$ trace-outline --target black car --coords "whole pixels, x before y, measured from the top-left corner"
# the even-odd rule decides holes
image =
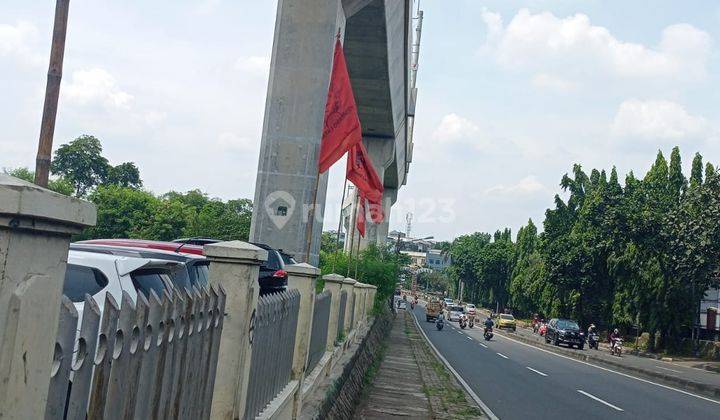
[[[251,244],[267,251],[268,257],[266,261],[261,264],[259,271],[260,296],[286,290],[288,282],[288,276],[285,270],[286,265],[291,265],[296,263],[292,256],[281,249],[276,249],[264,244],[251,242]],[[221,240],[210,238],[184,238],[174,240],[173,242],[199,245],[203,245],[220,242]]]
[[[548,343],[553,342],[553,344],[557,346],[562,343],[566,344],[570,347],[576,346],[582,350],[585,344],[585,336],[576,321],[569,319],[561,319],[555,318],[550,320],[547,326],[547,331],[545,335],[545,342]]]

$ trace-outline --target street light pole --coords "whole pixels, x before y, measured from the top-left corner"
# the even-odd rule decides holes
[[[56,5],[53,34],[44,105],[36,163],[35,176],[35,184],[46,188],[48,183],[52,149],[60,87],[62,76],[62,72],[69,6],[69,0],[57,0]]]

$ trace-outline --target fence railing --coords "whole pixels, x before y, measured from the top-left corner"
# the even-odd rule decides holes
[[[338,325],[336,339],[336,343],[344,333],[345,315],[347,303],[347,298],[348,296],[347,291],[341,291],[340,295],[339,308]]]
[[[206,290],[178,291],[158,297],[153,291],[148,301],[141,292],[135,303],[125,291],[120,307],[111,295],[107,294],[102,311],[92,297],[86,296],[80,325],[75,305],[63,295],[46,409],[46,419],[147,418],[209,419],[226,296],[223,289],[210,289]]]
[[[290,381],[300,299],[300,293],[295,289],[259,297],[252,346],[251,366],[246,409],[244,418],[255,418]]]
[[[316,366],[325,353],[327,340],[328,328],[332,295],[328,290],[324,292],[316,295],[315,299],[312,322],[312,326],[307,363],[306,372],[311,372]]]

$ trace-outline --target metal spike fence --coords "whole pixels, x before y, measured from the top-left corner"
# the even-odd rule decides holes
[[[86,296],[81,322],[78,326],[78,314],[73,303],[63,295],[46,409],[46,419],[150,419],[209,419],[226,297],[224,289],[211,289],[165,292],[161,298],[152,292],[149,301],[140,293],[135,303],[127,293],[123,293],[121,307],[111,295],[107,293],[102,313],[92,297]]]
[[[328,291],[316,295],[315,299],[312,322],[312,327],[310,341],[309,345],[308,360],[306,371],[311,373],[324,354],[326,349],[328,327],[332,294]]]
[[[246,409],[244,418],[255,418],[284,388],[290,382],[300,300],[300,293],[295,289],[259,297],[253,339],[249,382]]]
[[[338,324],[337,329],[336,342],[340,340],[344,333],[345,315],[347,303],[347,298],[348,296],[347,291],[341,291],[340,296],[339,309]]]

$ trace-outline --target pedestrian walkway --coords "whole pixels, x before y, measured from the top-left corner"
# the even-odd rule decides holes
[[[415,359],[409,338],[405,331],[404,310],[394,318],[392,329],[389,335],[383,358],[367,394],[357,409],[356,419],[385,419],[403,417],[418,419],[432,419],[429,401],[423,389],[423,383],[418,365]]]

